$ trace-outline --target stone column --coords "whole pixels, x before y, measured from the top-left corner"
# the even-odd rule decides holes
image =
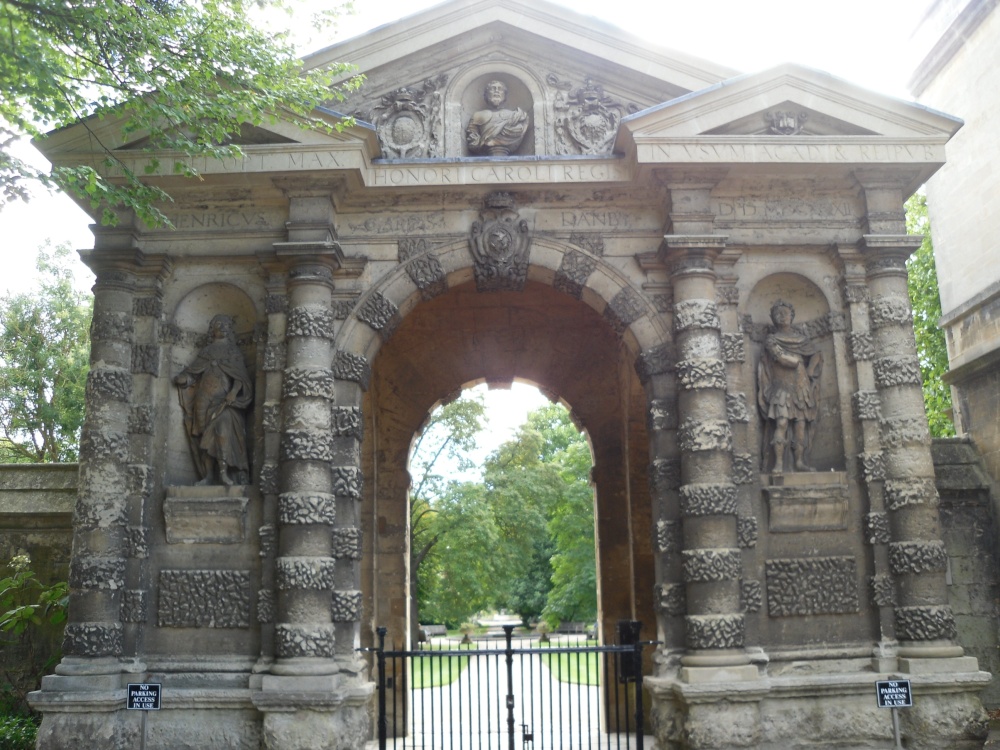
[[[711,234],[713,219],[708,202],[713,182],[683,180],[670,184],[672,233],[665,236],[665,250],[673,291],[673,321],[677,356],[678,418],[678,440],[681,453],[679,500],[682,529],[681,568],[686,591],[685,639],[688,653],[682,658],[682,679],[691,682],[757,678],[745,652],[745,620],[741,607],[740,582],[743,574],[742,557],[737,531],[737,491],[733,474],[732,433],[726,406],[726,367],[723,355],[721,325],[716,304],[716,274],[712,264],[725,246],[726,237]]]
[[[96,249],[84,258],[96,273],[94,315],[91,327],[91,357],[86,392],[86,416],[81,437],[79,491],[74,516],[74,531],[70,578],[70,605],[63,646],[64,658],[56,668],[57,675],[113,674],[121,671],[120,658],[123,654],[122,593],[124,588],[127,545],[129,466],[129,420],[132,400],[133,300],[140,254],[132,247],[134,239],[129,229],[99,232]]]
[[[960,658],[964,651],[957,645],[955,623],[948,601],[946,574],[948,560],[941,534],[930,442],[921,389],[921,376],[915,348],[905,260],[920,245],[921,237],[905,235],[902,189],[898,182],[866,174],[858,175],[866,191],[868,232],[859,247],[866,261],[866,277],[870,291],[869,314],[874,355],[872,363],[880,407],[879,434],[885,470],[884,495],[889,521],[888,562],[896,587],[895,628],[898,641],[901,671],[921,671],[925,658]],[[975,660],[968,656],[952,668],[958,671],[976,671]]]
[[[354,617],[349,628],[342,627],[343,609],[358,610],[360,594],[347,586],[334,550],[339,544],[338,515],[343,469],[336,464],[335,441],[334,317],[332,308],[333,274],[341,265],[342,255],[335,240],[334,212],[329,189],[291,193],[289,211],[289,241],[275,245],[276,256],[288,266],[288,301],[285,325],[286,362],[282,384],[276,576],[275,659],[254,702],[265,714],[265,746],[284,750],[362,747],[368,733],[367,701],[372,688],[361,676],[355,651]]]
[[[133,299],[142,255],[135,247],[135,235],[129,226],[95,230],[95,249],[83,257],[96,274],[90,365],[86,390],[86,415],[81,437],[78,493],[74,516],[68,621],[64,631],[63,656],[53,675],[44,677],[41,690],[31,694],[32,707],[44,714],[36,746],[48,750],[78,749],[97,736],[108,750],[132,748],[138,740],[139,721],[124,711],[123,690],[126,677],[121,673],[145,670],[143,663],[127,659],[123,605],[129,547],[126,527],[129,522],[129,421],[133,396]],[[134,638],[129,650],[135,654]]]

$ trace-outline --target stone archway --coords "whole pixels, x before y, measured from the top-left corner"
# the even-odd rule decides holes
[[[412,437],[435,404],[475,379],[507,385],[515,378],[530,380],[570,404],[575,418],[589,433],[594,452],[601,624],[606,638],[612,639],[616,620],[639,618],[652,627],[653,564],[649,530],[651,515],[646,477],[648,454],[645,419],[645,395],[632,365],[633,356],[604,319],[588,306],[541,283],[529,282],[523,292],[479,293],[467,283],[417,307],[406,317],[373,361],[371,385],[365,396],[366,431],[362,451],[362,468],[365,479],[362,518],[366,553],[362,566],[362,589],[365,593],[364,626],[387,625],[397,637],[406,631],[406,610],[399,601],[406,598],[407,491],[409,483],[407,460]]]

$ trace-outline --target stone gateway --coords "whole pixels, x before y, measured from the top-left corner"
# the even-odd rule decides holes
[[[308,67],[343,59],[358,63],[368,82],[342,107],[360,118],[345,131],[303,130],[279,120],[248,132],[242,158],[197,164],[202,182],[167,180],[174,230],[148,229],[126,213],[115,228],[98,228],[86,260],[96,275],[91,361],[70,574],[71,599],[62,660],[31,699],[43,716],[39,748],[236,748],[360,750],[373,735],[373,667],[359,651],[386,625],[391,647],[403,647],[408,633],[407,458],[411,440],[431,410],[471,383],[529,381],[570,406],[594,449],[600,638],[611,643],[619,619],[641,620],[660,642],[643,663],[651,730],[661,750],[885,748],[893,730],[872,696],[877,680],[910,679],[915,703],[900,716],[910,749],[980,748],[987,728],[977,692],[990,680],[958,642],[907,294],[905,261],[920,239],[905,234],[903,201],[938,168],[960,121],[792,64],[749,75],[660,49],[538,0],[456,0],[307,57]],[[54,132],[41,146],[56,165],[75,163],[109,121]],[[127,711],[128,684],[162,684],[160,711]],[[116,155],[139,174],[152,156],[124,142]]]

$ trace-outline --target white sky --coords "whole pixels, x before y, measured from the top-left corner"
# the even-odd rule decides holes
[[[671,48],[750,73],[789,61],[817,68],[880,92],[908,99],[906,81],[919,60],[910,36],[928,0],[840,0],[831,3],[812,0],[665,0],[573,0],[571,7],[578,13],[594,16],[662,47]],[[74,249],[91,247],[90,219],[66,197],[41,195],[28,204],[12,204],[0,211],[0,234],[7,249],[0,293],[27,289],[33,276],[36,249],[47,240],[54,244],[68,242]],[[357,14],[341,21],[337,33],[303,34],[300,46],[304,54],[434,5],[428,0],[356,0]],[[519,387],[513,391],[491,391],[489,397],[500,405],[490,411],[497,445],[510,436],[510,431],[523,421],[525,412],[545,402],[540,395],[524,408],[527,398]],[[90,288],[91,274],[81,263],[78,277],[81,288]],[[323,0],[306,0],[305,6],[331,5]],[[293,22],[303,25],[301,14]]]

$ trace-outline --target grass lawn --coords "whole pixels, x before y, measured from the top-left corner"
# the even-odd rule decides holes
[[[542,653],[541,658],[554,676],[561,682],[594,686],[600,685],[600,653],[564,653],[546,654]],[[587,641],[586,646],[596,645],[596,641]],[[539,648],[547,648],[543,644]]]
[[[419,656],[411,658],[411,687],[417,689],[449,685],[457,679],[468,665],[468,657],[464,656]],[[428,650],[453,650],[453,644],[441,645],[435,644]]]

